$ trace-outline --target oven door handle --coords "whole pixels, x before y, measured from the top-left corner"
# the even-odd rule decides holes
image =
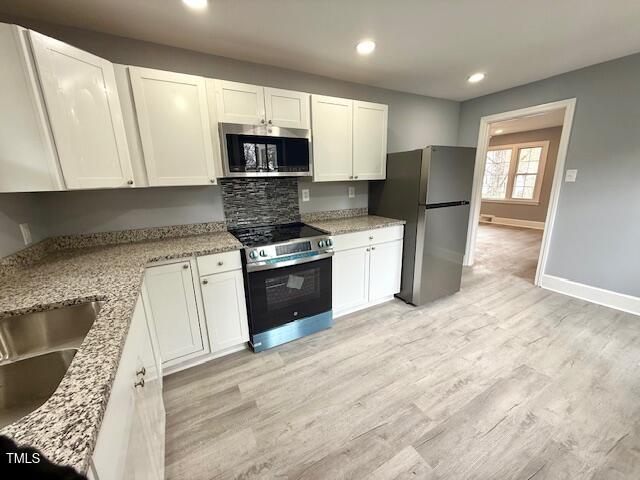
[[[247,272],[251,272],[274,269],[286,267],[301,264],[312,262],[318,260],[324,259],[332,257],[334,253],[333,250],[325,253],[314,256],[295,259],[271,264],[266,263],[246,264]]]

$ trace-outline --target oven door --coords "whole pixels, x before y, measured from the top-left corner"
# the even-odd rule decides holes
[[[330,311],[332,307],[332,258],[326,258],[321,260],[273,269],[256,271],[247,273],[250,330],[252,335],[260,333],[293,321]]]

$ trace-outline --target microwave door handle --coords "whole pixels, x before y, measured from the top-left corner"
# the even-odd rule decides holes
[[[256,149],[257,171],[268,171],[268,165],[266,153],[266,144],[256,144]]]

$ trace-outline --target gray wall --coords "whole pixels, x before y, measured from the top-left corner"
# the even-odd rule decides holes
[[[31,230],[33,244],[47,236],[46,228],[42,225],[42,214],[39,201],[34,194],[0,194],[0,257],[8,255],[25,247],[19,228],[19,223],[29,223]]]
[[[503,218],[526,220],[540,222],[544,222],[546,218],[558,151],[562,127],[549,128],[515,133],[495,136],[490,139],[490,147],[513,144],[543,141],[549,141],[549,144],[538,205],[515,203],[507,203],[482,201],[481,208],[481,213]]]
[[[88,233],[136,228],[219,221],[224,220],[220,188],[216,186],[204,186],[200,187],[175,187],[105,190],[55,192],[32,194],[37,200],[41,211],[41,226],[50,236],[77,233]]]
[[[635,296],[640,296],[640,92],[640,53],[494,94],[463,102],[461,108],[459,143],[466,146],[476,146],[480,119],[482,116],[564,99],[576,97],[577,103],[565,169],[578,169],[577,182],[562,184],[556,222],[552,237],[546,273],[589,285]]]
[[[264,65],[256,64],[89,31],[0,15],[0,21],[22,24],[104,57],[116,63],[131,64],[256,84],[389,104],[388,149],[392,151],[416,148],[430,144],[455,144],[457,140],[459,107],[457,102],[392,91]],[[46,220],[53,233],[75,233],[129,228],[133,226],[154,226],[209,221],[220,213],[221,200],[219,187],[208,187],[201,190],[185,188],[166,188],[125,191],[121,190],[62,193],[32,194],[45,203],[51,202],[57,207]],[[357,199],[347,199],[347,184],[320,183],[311,186],[311,202],[301,202],[301,211],[306,212],[366,206],[367,182],[357,182]],[[16,243],[6,239],[19,235],[17,224],[26,218],[14,211],[15,200],[7,193],[0,198],[0,214],[16,221],[5,220],[0,241],[0,253],[17,249]]]

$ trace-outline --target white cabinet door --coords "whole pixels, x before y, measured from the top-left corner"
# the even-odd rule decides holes
[[[247,84],[220,80],[216,80],[216,100],[218,112],[218,122],[257,125],[266,123],[265,116],[264,91],[263,87]]]
[[[137,67],[129,67],[129,71],[148,178],[151,186],[216,184],[216,180],[214,155],[220,153],[213,149],[209,119],[205,81],[202,77]]]
[[[151,339],[151,330],[147,329],[141,349],[137,357],[137,372],[145,372],[141,375],[136,375],[135,402],[124,477],[125,480],[159,480],[164,479],[165,425],[165,411],[162,396],[162,375],[157,363],[155,354]]]
[[[61,190],[65,188],[58,162],[57,154],[38,80],[37,74],[28,43],[28,31],[19,26],[0,23],[0,56],[2,63],[0,70],[0,103],[2,111],[0,115],[0,192],[19,192]]]
[[[151,267],[147,268],[145,274],[145,287],[152,318],[156,328],[163,367],[171,366],[206,352],[206,344],[203,339],[204,334],[204,326],[201,322],[197,311],[196,296],[194,287],[190,261],[169,264]]]
[[[267,123],[280,127],[287,128],[310,129],[310,116],[309,109],[310,95],[306,93],[279,89],[274,88],[264,87],[264,96],[265,102]]]
[[[370,252],[368,247],[361,247],[337,252],[334,254],[332,262],[332,301],[334,313],[356,308],[367,303],[369,298],[369,260]]]
[[[353,133],[353,118],[352,114],[353,100],[315,95],[312,95],[312,125],[313,147],[313,163],[314,181],[340,181],[352,179],[353,173],[352,165],[353,153],[352,149]]]
[[[377,180],[386,178],[387,133],[388,105],[378,104],[358,101],[354,101],[353,110],[353,174],[355,180]]]
[[[203,303],[208,326],[212,353],[220,351],[249,341],[248,326],[243,278],[241,269],[222,273],[208,275],[201,278]]]
[[[380,299],[394,295],[400,291],[401,272],[402,260],[402,250],[403,244],[402,240],[395,241],[371,246],[370,269],[370,280],[369,301],[373,302]]]
[[[136,394],[135,393],[135,384],[138,380],[136,373],[139,368],[139,355],[144,348],[145,338],[147,334],[142,303],[139,299],[135,309],[112,386],[105,412],[97,439],[92,459],[99,480],[120,480],[124,478],[130,462],[129,452],[138,446],[130,444],[130,437],[134,423]]]
[[[112,64],[101,58],[49,37],[30,31],[34,54],[42,85],[43,91],[65,181],[69,189],[118,187],[134,185],[126,137]]]

